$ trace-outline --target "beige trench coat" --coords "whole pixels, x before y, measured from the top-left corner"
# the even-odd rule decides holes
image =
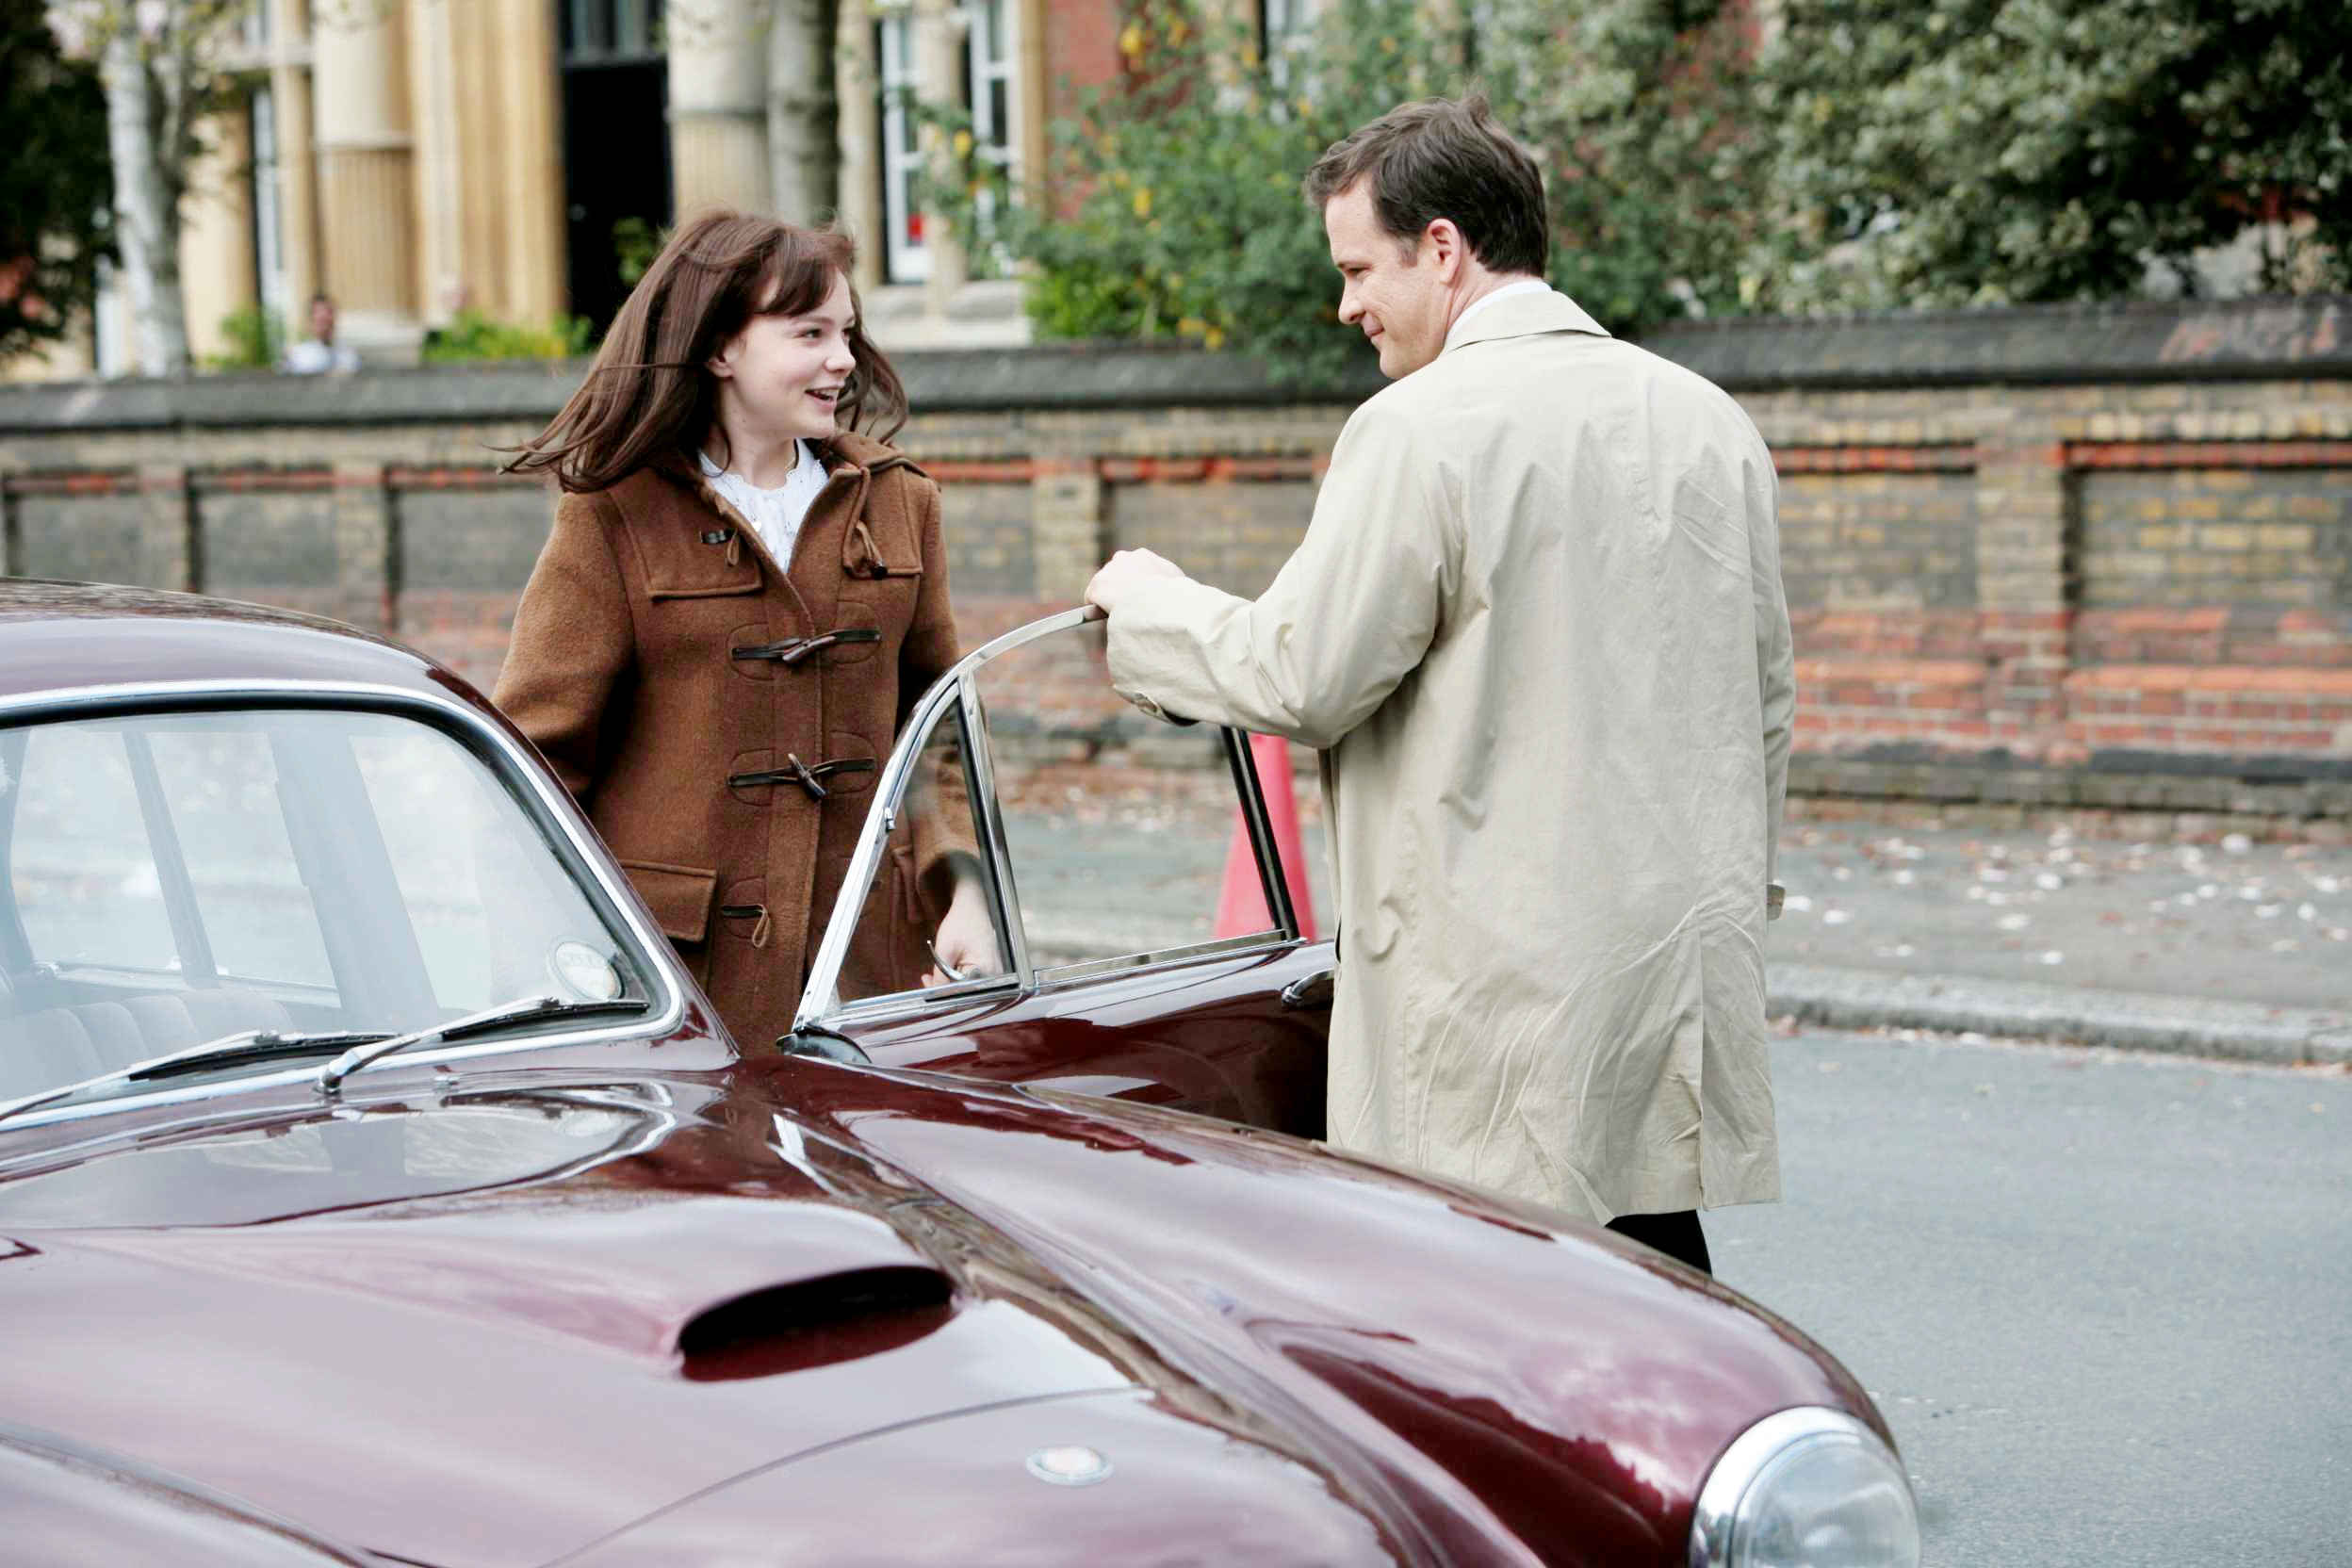
[[[1773,461],[1732,399],[1700,377],[1609,335],[1565,296],[1544,290],[1498,300],[1458,327],[1438,360],[1368,400],[1345,426],[1302,546],[1254,604],[1184,579],[1135,586],[1109,621],[1114,684],[1146,710],[1233,724],[1322,748],[1342,957],[1331,1027],[1328,1132],[1333,1145],[1533,1199],[1594,1219],[1771,1200],[1779,1195],[1761,951],[1795,700],[1790,630],[1778,570]]]

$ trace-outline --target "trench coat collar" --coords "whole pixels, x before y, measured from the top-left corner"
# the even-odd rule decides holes
[[[1555,289],[1532,291],[1494,302],[1465,324],[1458,322],[1441,352],[1449,352],[1475,343],[1522,336],[1562,332],[1581,333],[1606,337],[1611,335],[1570,298]]]

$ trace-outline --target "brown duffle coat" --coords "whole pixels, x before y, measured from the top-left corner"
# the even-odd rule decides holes
[[[745,521],[706,484],[687,455],[638,472],[603,492],[565,495],[520,603],[494,700],[534,743],[590,817],[741,1045],[756,1049],[787,1030],[884,763],[911,703],[959,657],[949,600],[938,485],[896,449],[846,433],[820,448],[830,478],[805,519],[789,564],[778,564]],[[843,973],[844,995],[913,988],[928,963],[924,946],[952,892],[951,856],[971,846],[968,815],[955,810],[896,835],[883,873],[888,891],[868,899]]]

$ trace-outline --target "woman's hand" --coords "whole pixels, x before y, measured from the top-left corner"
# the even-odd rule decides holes
[[[984,887],[977,876],[958,876],[955,893],[930,946],[938,966],[923,974],[922,985],[927,988],[964,979],[1001,973],[1004,968],[997,951],[994,926]]]

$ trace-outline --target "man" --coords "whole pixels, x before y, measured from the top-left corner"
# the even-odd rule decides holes
[[[352,349],[334,343],[337,313],[332,298],[322,292],[312,296],[309,310],[313,337],[289,345],[280,368],[288,373],[304,374],[353,371],[359,368],[359,358]]]
[[[1580,1212],[1706,1269],[1697,1209],[1778,1197],[1761,953],[1793,710],[1792,645],[1777,564],[1773,463],[1731,399],[1701,378],[1612,337],[1544,281],[1549,235],[1539,170],[1475,99],[1406,105],[1332,146],[1306,179],[1342,279],[1340,319],[1365,331],[1394,384],[1363,404],[1342,431],[1304,542],[1254,604],[1195,582],[1150,551],[1121,551],[1096,575],[1087,596],[1106,610],[1113,682],[1147,711],[1235,725],[1322,747],[1327,819],[1333,839],[1341,959],[1331,1034],[1328,1133],[1332,1144]]]

